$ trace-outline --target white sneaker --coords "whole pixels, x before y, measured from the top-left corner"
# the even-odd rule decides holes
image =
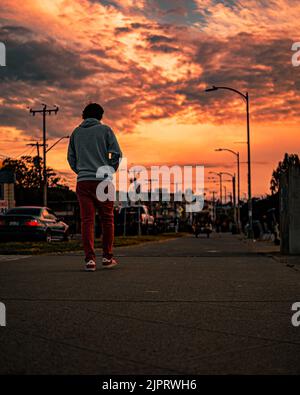
[[[109,259],[105,258],[102,259],[103,268],[108,269],[110,269],[118,265],[118,262],[113,258]]]
[[[96,263],[92,260],[90,260],[87,264],[86,262],[85,271],[88,272],[95,272],[96,270]]]

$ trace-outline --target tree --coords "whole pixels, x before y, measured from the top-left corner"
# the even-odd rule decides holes
[[[300,160],[298,155],[296,154],[290,154],[286,153],[283,160],[279,162],[277,169],[273,171],[270,188],[272,193],[272,194],[276,194],[279,190],[280,180],[281,177],[290,167],[295,166],[300,167]]]
[[[6,158],[3,162],[2,168],[11,170],[15,173],[16,177],[16,188],[33,189],[40,188],[42,180],[41,179],[41,169],[43,165],[42,159],[38,157],[23,156],[19,159]],[[52,168],[48,167],[47,171],[49,186],[52,187],[59,187],[61,179],[55,172]]]
[[[7,158],[3,161],[2,168],[11,170],[16,174],[15,196],[17,205],[42,205],[42,190],[41,186],[42,182],[42,172],[43,162],[41,157],[22,156],[19,160],[10,158]],[[48,167],[47,170],[49,190],[49,200],[57,201],[76,200],[76,194],[68,186],[63,183],[61,178],[52,168]]]

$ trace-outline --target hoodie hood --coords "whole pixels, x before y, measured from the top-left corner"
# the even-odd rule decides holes
[[[100,124],[100,121],[94,118],[89,118],[85,119],[81,124],[80,127],[83,128],[87,128],[95,126]]]

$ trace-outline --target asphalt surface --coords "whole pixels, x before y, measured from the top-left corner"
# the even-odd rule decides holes
[[[83,264],[81,255],[28,257],[12,260],[0,259],[0,302],[5,303],[7,312],[7,327],[0,327],[0,374],[253,374],[300,374],[300,329],[292,326],[292,304],[300,300],[300,267],[290,267],[267,254],[258,253],[234,236],[224,235],[210,240],[189,237],[160,243],[154,243],[116,250],[121,265],[118,269],[107,271],[100,269],[95,273],[82,272]]]

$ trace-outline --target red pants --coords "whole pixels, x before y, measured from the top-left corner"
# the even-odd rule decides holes
[[[103,256],[109,259],[113,256],[114,228],[114,214],[113,209],[114,205],[113,201],[100,202],[97,198],[96,191],[99,181],[79,181],[76,190],[80,206],[81,218],[82,239],[87,262],[91,260],[95,260],[94,237],[95,239],[95,212],[97,208],[100,216],[100,222],[102,227],[103,243]]]

